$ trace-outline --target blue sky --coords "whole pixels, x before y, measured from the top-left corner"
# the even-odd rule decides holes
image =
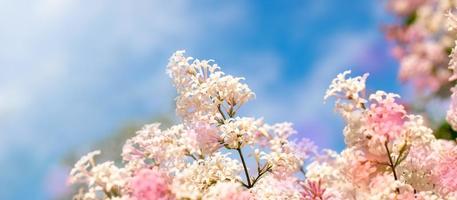
[[[402,93],[402,89],[396,79],[396,65],[388,53],[388,48],[380,29],[386,18],[382,1],[355,0],[350,3],[336,0],[270,1],[174,1],[138,1],[40,0],[32,2],[22,0],[0,1],[0,111],[0,184],[3,188],[0,192],[0,199],[51,199],[45,184],[46,179],[66,152],[80,148],[88,148],[90,142],[100,139],[132,120],[146,120],[158,115],[175,111],[172,100],[176,94],[165,72],[166,60],[175,50],[186,49],[188,55],[203,59],[214,59],[227,73],[246,77],[246,81],[256,93],[256,99],[245,106],[242,113],[249,116],[264,117],[267,122],[292,121],[300,132],[300,136],[312,138],[322,147],[342,149],[342,122],[333,111],[332,103],[323,104],[322,98],[331,79],[342,70],[351,69],[357,74],[371,72],[368,84],[370,88]]]

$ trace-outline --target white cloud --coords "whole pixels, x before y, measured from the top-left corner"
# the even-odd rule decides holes
[[[272,87],[280,82],[274,82],[280,75],[277,65],[283,65],[280,57],[272,60],[265,70],[261,69],[257,69],[256,73],[246,73],[255,77],[247,77],[247,81],[258,79],[258,76],[264,76],[263,72],[274,71],[275,76],[270,77],[253,87],[257,95],[257,99],[246,105],[247,113],[256,116],[263,116],[267,122],[273,123],[284,121],[291,121],[295,123],[295,127],[305,132],[300,136],[309,137],[316,141],[321,147],[329,147],[333,148],[340,145],[342,140],[341,132],[342,122],[337,114],[334,113],[332,101],[324,105],[323,97],[328,86],[333,78],[339,73],[348,69],[354,69],[352,65],[360,59],[360,55],[364,54],[368,48],[372,48],[372,44],[376,39],[378,32],[369,32],[356,33],[352,32],[338,33],[330,36],[328,41],[321,44],[321,48],[317,50],[322,52],[319,57],[310,68],[310,72],[304,74],[299,84],[289,85],[285,85],[278,87]],[[266,77],[269,77],[268,72]]]
[[[214,15],[201,8],[194,8],[189,1],[138,1],[134,2],[110,1],[43,0],[31,3],[24,1],[0,2],[0,26],[2,30],[0,34],[0,84],[0,116],[9,116],[0,118],[0,126],[6,119],[10,123],[28,123],[20,120],[31,111],[40,111],[40,104],[60,100],[50,98],[67,98],[77,92],[85,93],[96,91],[98,87],[106,87],[125,73],[129,73],[134,66],[126,66],[121,63],[128,59],[143,59],[147,57],[160,60],[150,62],[158,64],[145,71],[151,72],[151,78],[142,78],[135,87],[143,89],[151,93],[172,94],[171,87],[162,87],[169,83],[163,69],[167,58],[174,49],[193,46],[206,37],[208,29],[236,23],[238,19],[228,16],[236,16],[244,9],[239,8],[240,4],[227,4],[227,8],[220,7],[209,24],[200,24],[201,19]],[[163,101],[156,101],[157,107],[163,106]],[[40,137],[27,133],[26,137]],[[69,107],[67,112],[71,112],[73,108]],[[0,138],[7,137],[1,133]],[[134,72],[128,75],[139,75]],[[29,119],[33,120],[47,120],[45,119]],[[146,90],[149,85],[152,89]]]
[[[249,86],[258,90],[254,90],[259,98],[248,105],[250,113],[255,113],[260,114],[266,118],[274,120],[310,120],[315,118],[316,113],[323,114],[330,114],[333,112],[332,105],[323,103],[323,97],[327,88],[331,81],[338,73],[351,68],[354,63],[360,59],[360,55],[364,54],[376,39],[377,32],[369,32],[355,33],[351,32],[339,33],[329,36],[329,40],[325,43],[320,44],[322,47],[317,49],[322,56],[316,60],[310,68],[312,70],[303,76],[302,81],[297,84],[275,88],[270,88],[280,82],[275,82],[281,74],[279,69],[282,64],[281,58],[268,53],[265,60],[263,55],[253,59],[264,59],[265,62],[256,62],[261,63],[265,63],[265,68],[259,67],[256,72],[245,73],[256,77],[246,77],[248,83],[251,79],[256,81]],[[275,75],[269,75],[271,71]]]
[[[190,48],[196,51],[200,42],[212,37],[212,31],[226,27],[244,23],[240,20],[246,14],[243,3],[235,1],[213,8],[197,7],[189,1],[136,1],[44,0],[31,2],[23,0],[16,1],[0,1],[0,74],[0,146],[0,161],[3,173],[0,182],[17,179],[23,170],[29,171],[33,177],[19,179],[10,192],[0,191],[0,199],[28,199],[17,192],[18,189],[41,183],[40,178],[48,163],[55,159],[72,145],[81,145],[80,143],[97,138],[120,126],[121,122],[136,115],[126,111],[141,109],[149,118],[151,113],[173,110],[172,103],[174,91],[164,70],[167,59],[175,49]],[[29,194],[39,199],[42,191]],[[23,154],[28,155],[20,159],[14,158]]]
[[[298,89],[300,95],[296,98],[301,102],[308,102],[306,103],[298,103],[298,110],[304,111],[299,118],[312,118],[314,114],[312,114],[322,112],[323,108],[327,110],[333,106],[323,105],[323,97],[327,88],[331,81],[337,74],[347,70],[353,69],[353,66],[360,57],[359,56],[365,53],[367,49],[371,46],[376,37],[377,32],[363,32],[361,33],[339,33],[330,37],[331,39],[326,43],[322,44],[323,49],[321,51],[325,52],[321,58],[317,60],[311,68],[312,70]]]

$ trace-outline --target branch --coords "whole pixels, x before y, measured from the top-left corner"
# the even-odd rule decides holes
[[[263,168],[258,171],[258,176],[254,179],[252,184],[251,187],[253,187],[256,182],[265,174],[271,170],[272,166],[267,163]]]

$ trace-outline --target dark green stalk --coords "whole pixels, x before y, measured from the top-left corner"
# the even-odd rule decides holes
[[[247,185],[249,189],[250,188],[252,187],[250,178],[246,163],[245,162],[244,157],[242,153],[241,148],[237,148],[237,150],[240,156],[243,166],[247,181]]]

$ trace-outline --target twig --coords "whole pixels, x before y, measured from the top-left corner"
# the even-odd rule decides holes
[[[387,141],[384,144],[384,146],[386,149],[388,155],[389,161],[389,165],[393,173],[394,177],[394,178],[397,182],[398,178],[396,172],[394,163],[391,156]],[[397,193],[401,193],[400,192],[399,188],[396,188]]]
[[[222,116],[225,122],[226,118],[227,119],[221,108],[221,104],[217,104],[219,105],[217,107],[219,112]]]

